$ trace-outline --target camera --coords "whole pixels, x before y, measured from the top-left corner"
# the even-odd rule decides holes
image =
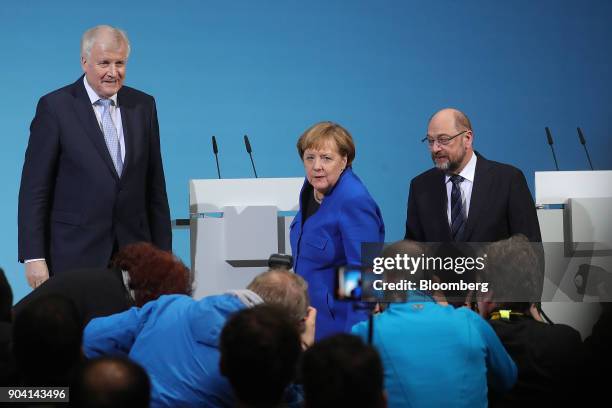
[[[268,260],[268,266],[270,269],[274,269],[278,268],[290,270],[293,266],[293,259],[291,255],[275,253],[270,256]]]

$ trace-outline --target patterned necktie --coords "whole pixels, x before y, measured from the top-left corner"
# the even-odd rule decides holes
[[[121,177],[123,166],[123,162],[121,152],[121,147],[120,145],[117,131],[110,114],[110,106],[113,100],[109,99],[100,99],[96,102],[103,106],[102,121],[102,127],[105,141],[109,152],[118,175]]]
[[[449,178],[453,184],[451,194],[451,234],[454,241],[461,241],[465,226],[465,216],[461,194],[460,184],[465,179],[459,175],[454,175]]]

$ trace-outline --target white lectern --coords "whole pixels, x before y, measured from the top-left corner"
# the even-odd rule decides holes
[[[221,293],[233,289],[243,289],[259,273],[266,269],[269,256],[274,253],[290,253],[289,234],[289,226],[298,209],[299,195],[304,178],[256,178],[254,179],[228,179],[190,180],[190,209],[191,263],[195,281],[194,298],[198,299],[204,296]]]
[[[612,274],[612,171],[554,171],[554,172],[535,172],[535,186],[537,211],[545,249],[546,263],[546,275],[543,298],[552,301],[543,303],[543,308],[553,321],[570,325],[579,331],[584,339],[588,336],[600,313],[600,306],[596,302],[602,300],[597,294],[605,274]],[[583,274],[590,266],[598,267],[597,273]],[[556,245],[546,243],[561,243]]]

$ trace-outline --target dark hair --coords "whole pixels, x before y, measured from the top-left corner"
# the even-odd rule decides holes
[[[400,240],[385,247],[382,252],[382,257],[387,258],[394,258],[399,255],[400,256],[407,255],[411,257],[419,257],[428,254],[428,247],[422,243],[410,240]],[[427,277],[422,267],[417,270],[398,268],[394,267],[390,269],[385,269],[382,277],[385,282],[394,283],[399,283],[404,280],[416,282]],[[386,290],[383,295],[385,301],[402,301],[406,300],[408,295],[406,290]]]
[[[71,300],[59,295],[49,295],[32,301],[15,319],[13,327],[13,352],[21,380],[27,386],[65,386],[69,384],[73,369],[77,366],[81,358],[82,329],[77,309]]]
[[[149,301],[154,300],[165,294],[192,294],[192,277],[188,268],[175,256],[170,252],[161,250],[149,243],[141,242],[128,245],[122,248],[113,259],[112,265],[128,272],[130,279],[129,287],[134,290],[136,305],[140,307]]]
[[[488,245],[486,249],[487,259],[487,267],[480,275],[483,280],[490,283],[489,289],[493,291],[491,300],[498,304],[496,309],[509,309],[519,311],[527,311],[533,302],[539,301],[543,283],[542,267],[543,256],[541,252],[541,243],[530,243],[527,237],[521,234],[516,234],[509,238]]]
[[[11,322],[12,320],[11,312],[12,308],[13,296],[12,291],[4,272],[2,268],[0,268],[0,322]]]
[[[147,372],[139,365],[125,357],[100,357],[89,361],[82,367],[76,380],[71,389],[71,405],[76,407],[99,408],[149,408],[151,387]]]
[[[442,266],[447,258],[465,257],[472,254],[472,249],[461,243],[431,243],[427,244],[410,240],[401,240],[386,247],[383,251],[383,257],[390,258],[406,255],[417,258],[422,256],[426,259],[433,258],[438,262],[427,263],[428,267],[424,267],[424,263],[418,265],[418,269],[395,269],[385,270],[383,278],[388,282],[398,282],[405,280],[417,283],[422,279],[429,280],[436,279],[441,283],[455,283],[467,277],[472,280],[472,273],[468,271],[460,275],[453,270],[447,270]],[[441,290],[449,304],[456,307],[463,306],[467,295],[467,291],[453,290]],[[407,295],[406,290],[400,291],[386,291],[385,295],[394,297],[395,301],[405,299]],[[429,292],[425,291],[428,295],[433,295]]]
[[[349,406],[370,407],[374,408],[382,406],[384,401],[383,390],[383,367],[377,351],[371,346],[367,345],[358,337],[346,334],[340,334],[320,341],[304,353],[302,364],[302,377],[305,395],[305,406],[319,408]]]
[[[296,325],[287,312],[279,306],[262,304],[236,313],[228,320],[221,334],[220,345],[221,356],[220,365],[221,373],[227,377],[240,401],[255,407],[272,406],[279,403],[288,384],[294,379],[297,362],[301,352],[300,338]]]
[[[462,273],[457,273],[455,269],[449,269],[443,266],[446,260],[470,257],[475,258],[475,253],[474,249],[464,242],[443,242],[433,251],[435,257],[443,261],[437,265],[432,274],[439,279],[440,283],[453,285],[458,283],[463,280],[467,282],[476,282],[474,270],[466,270]],[[465,305],[469,291],[466,289],[451,289],[447,290],[441,290],[449,304],[455,307],[461,307]]]

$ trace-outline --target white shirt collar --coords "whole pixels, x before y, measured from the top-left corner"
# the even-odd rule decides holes
[[[99,99],[105,99],[100,97],[90,85],[87,80],[86,76],[83,76],[83,80],[85,88],[92,105],[96,103]],[[115,94],[109,98],[107,98],[112,100],[114,106],[118,106],[117,103],[117,94]]]
[[[130,279],[129,272],[125,270],[121,270],[124,286],[133,301],[135,301],[135,292],[134,290],[130,288]]]
[[[472,184],[474,181],[476,164],[477,162],[477,157],[476,153],[472,150],[472,156],[464,168],[459,174],[461,176],[465,179],[470,181]],[[449,182],[451,175],[446,174],[445,178],[445,182]]]

